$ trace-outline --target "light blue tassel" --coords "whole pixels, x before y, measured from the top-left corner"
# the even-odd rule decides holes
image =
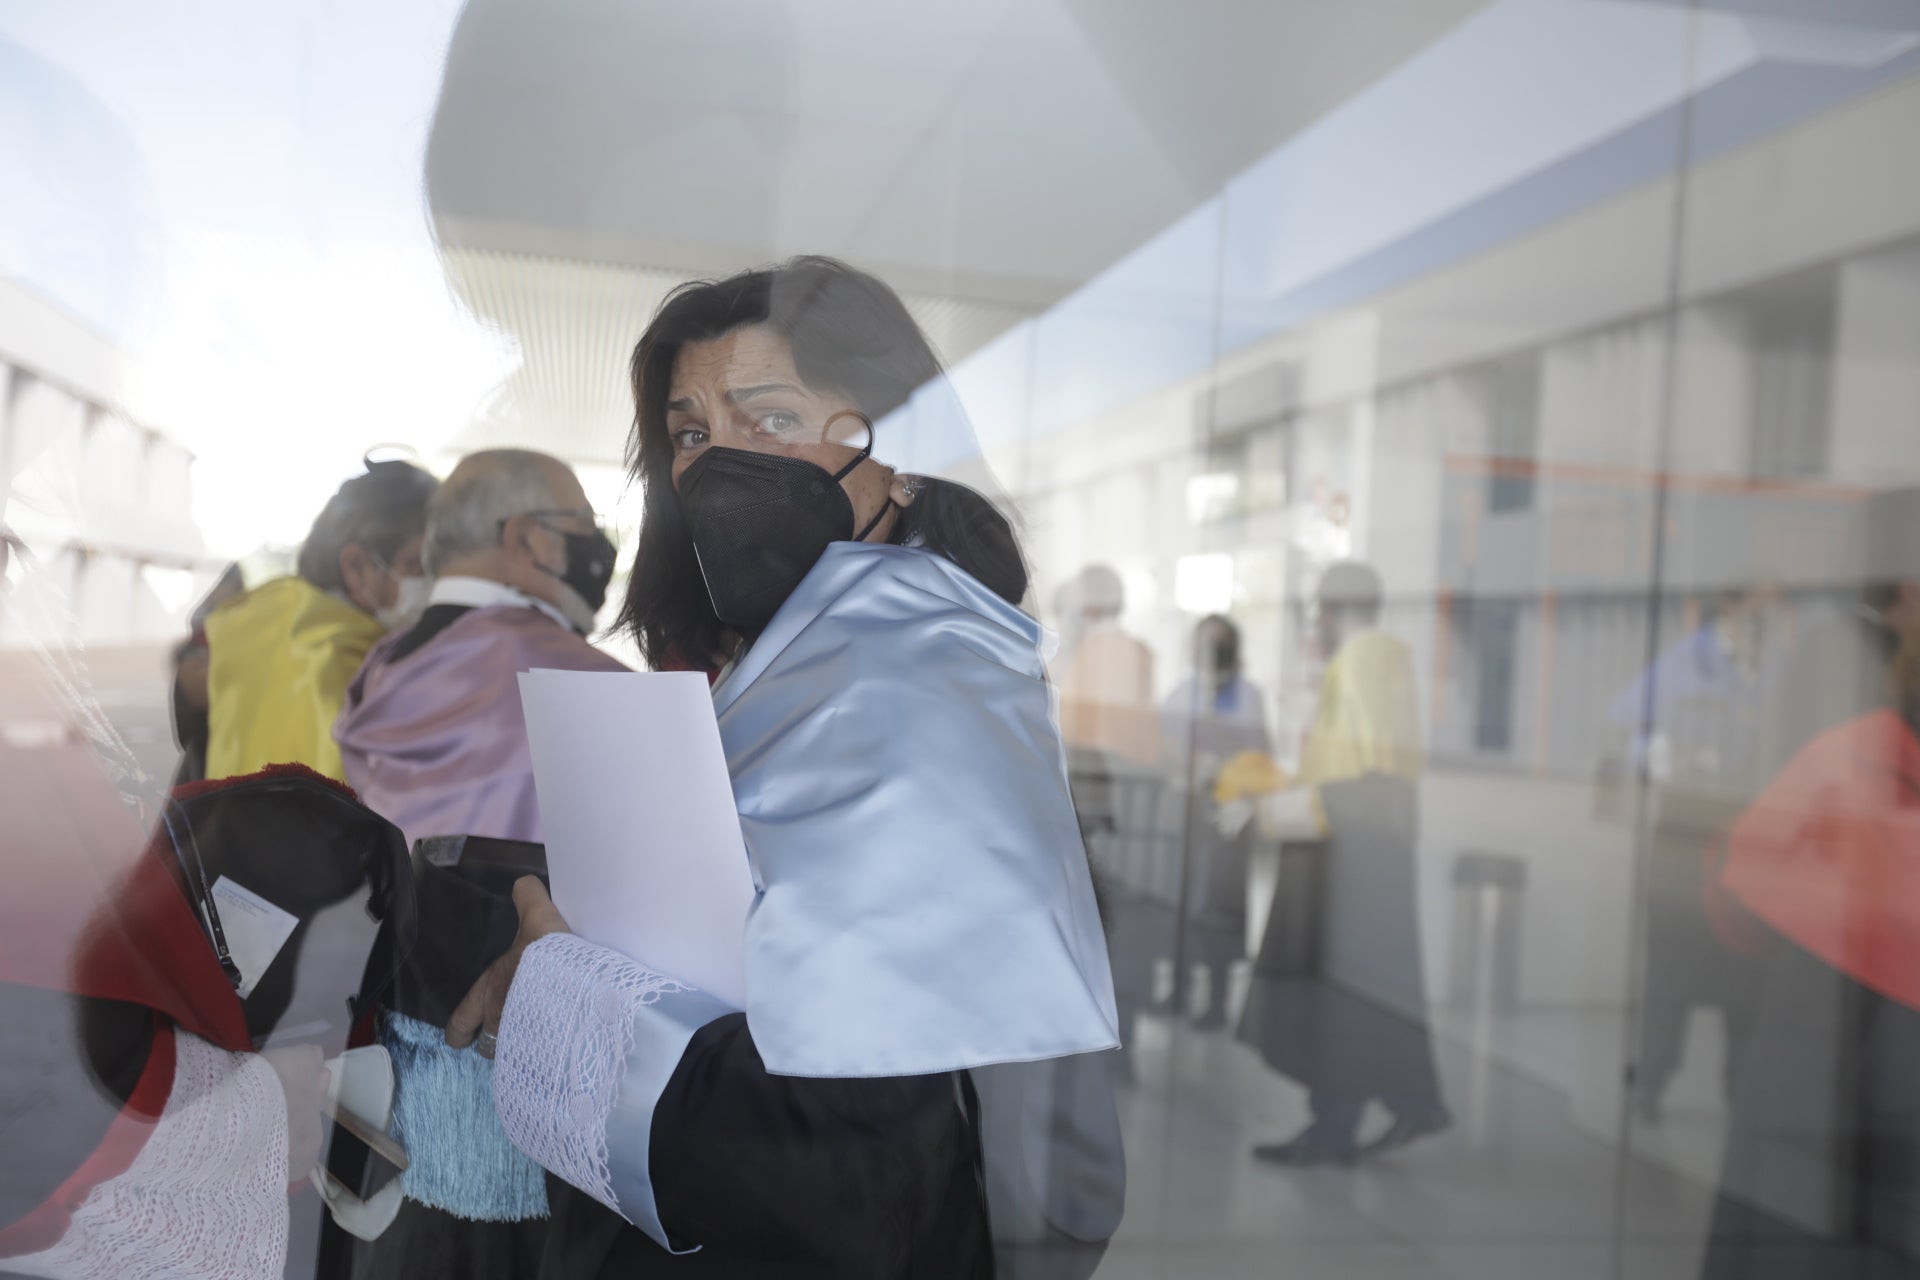
[[[445,1045],[441,1028],[389,1011],[382,1015],[379,1039],[392,1056],[396,1079],[393,1133],[409,1155],[410,1166],[401,1177],[405,1196],[468,1220],[514,1221],[548,1216],[543,1169],[511,1145],[497,1117],[492,1090],[493,1064],[469,1048],[456,1050]]]

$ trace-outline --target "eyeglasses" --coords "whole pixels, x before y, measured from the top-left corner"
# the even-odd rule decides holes
[[[577,519],[585,522],[597,532],[605,532],[595,512],[590,507],[573,509],[536,509],[518,513],[514,516],[500,519],[496,523],[497,532],[503,534],[505,525],[512,519],[524,516],[539,521],[552,518]]]

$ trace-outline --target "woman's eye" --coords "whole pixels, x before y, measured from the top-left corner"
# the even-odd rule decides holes
[[[707,442],[707,433],[704,428],[686,427],[673,432],[670,437],[676,450],[684,452],[701,447]]]
[[[800,417],[796,413],[775,410],[762,415],[758,420],[758,425],[762,431],[774,434],[784,434],[794,431],[802,425]]]

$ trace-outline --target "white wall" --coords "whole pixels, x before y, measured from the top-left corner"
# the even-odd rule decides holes
[[[1846,262],[1840,269],[1835,365],[1832,392],[1831,475],[1836,480],[1865,485],[1920,482],[1920,243],[1866,254]]]

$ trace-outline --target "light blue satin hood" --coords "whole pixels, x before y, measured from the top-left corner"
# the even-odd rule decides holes
[[[747,1018],[767,1069],[777,1074],[834,1077],[922,1074],[1114,1048],[1117,1022],[1107,956],[1039,651],[1039,625],[947,560],[926,550],[836,542],[714,691],[716,711],[758,894],[746,930]]]

